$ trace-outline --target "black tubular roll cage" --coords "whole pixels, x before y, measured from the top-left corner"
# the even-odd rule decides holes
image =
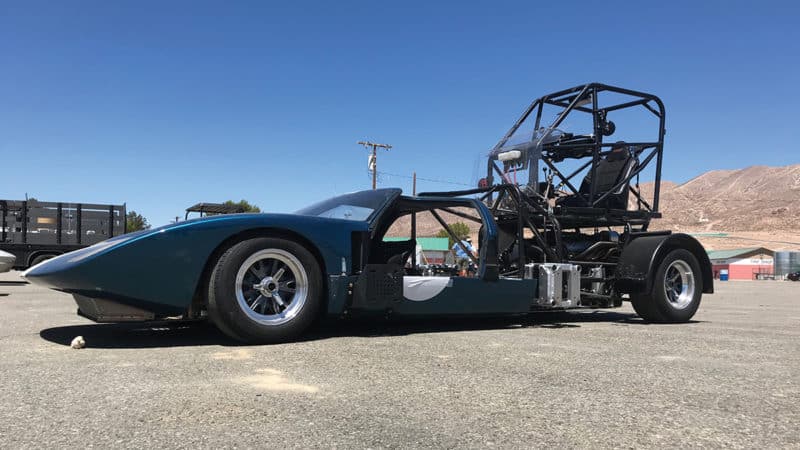
[[[489,155],[485,184],[480,188],[455,191],[419,193],[420,197],[451,197],[479,195],[479,200],[487,205],[495,219],[507,225],[515,221],[517,242],[523,242],[526,228],[530,230],[534,239],[543,251],[545,261],[566,263],[569,259],[562,244],[562,228],[601,227],[621,226],[625,228],[626,240],[637,234],[646,233],[651,219],[660,217],[659,202],[665,123],[665,110],[663,102],[655,95],[597,83],[590,83],[553,93],[535,100],[497,144]],[[534,130],[544,130],[548,133],[557,128],[572,111],[593,114],[593,134],[591,138],[572,142],[568,140],[544,147],[541,158],[553,176],[560,179],[558,187],[568,189],[582,206],[554,206],[548,202],[548,194],[542,192],[539,183],[522,188],[508,179],[507,173],[498,166],[498,151],[531,114],[535,114]],[[618,142],[603,142],[607,113],[633,107],[644,107],[659,119],[657,141],[624,143],[631,158],[635,158],[638,164],[605,192],[597,192],[595,183],[590,183],[588,196],[575,187],[571,180],[589,167],[589,179],[595,180],[598,163],[618,146]],[[610,209],[602,204],[614,192],[626,185],[633,194],[639,210]],[[654,159],[656,164],[653,194],[650,204],[643,198],[637,182],[635,187],[629,185]],[[572,172],[565,175],[554,164],[566,158],[582,158],[592,158]],[[597,97],[602,91],[631,96],[632,100],[601,106]],[[542,114],[545,104],[564,108],[547,128],[542,128]],[[518,253],[520,274],[526,262],[525,246],[520,244]],[[503,181],[494,185],[495,175]]]
[[[635,178],[655,159],[656,163],[654,190],[651,204],[645,201],[638,190],[631,189],[644,211],[652,214],[643,214],[647,221],[652,217],[661,217],[658,213],[665,127],[665,110],[663,102],[655,95],[597,83],[589,83],[544,96],[534,101],[494,148],[493,153],[503,147],[505,143],[532,113],[536,113],[534,130],[542,129],[542,113],[545,104],[565,108],[545,130],[554,130],[574,111],[592,114],[593,122],[593,142],[557,143],[557,151],[563,154],[572,151],[591,151],[592,158],[572,173],[564,176],[553,163],[559,160],[552,155],[542,156],[542,160],[561,181],[559,186],[568,188],[574,194],[581,199],[584,207],[595,208],[603,202],[612,192],[629,183]],[[658,140],[647,142],[626,142],[625,144],[637,159],[645,155],[640,161],[637,168],[621,180],[611,189],[604,193],[598,193],[593,183],[587,199],[570,181],[589,166],[590,179],[594,179],[598,162],[616,146],[615,142],[603,143],[603,127],[607,113],[638,106],[644,107],[659,119]],[[599,104],[599,96],[603,91],[634,97],[631,101],[601,106]],[[503,178],[505,174],[497,165],[497,154],[490,156],[487,171],[487,184],[492,185],[495,173]],[[584,106],[588,102],[592,107]]]

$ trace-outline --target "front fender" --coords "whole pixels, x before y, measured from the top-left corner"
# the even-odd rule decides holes
[[[700,242],[685,233],[672,234],[646,235],[634,239],[624,247],[615,272],[615,287],[619,293],[630,293],[651,292],[653,284],[654,272],[667,253],[675,249],[684,249],[692,253],[696,258],[700,266],[704,293],[713,293],[713,278],[711,263],[705,250]]]
[[[351,262],[351,232],[368,228],[366,222],[329,219],[307,216],[268,214],[237,214],[184,222],[152,230],[120,236],[80,250],[51,259],[28,270],[24,275],[32,282],[52,288],[89,297],[112,300],[163,315],[180,313],[189,306],[210,256],[219,246],[230,238],[254,230],[287,230],[313,244],[318,251],[323,263],[321,268],[324,274],[341,273],[343,257],[346,270]]]

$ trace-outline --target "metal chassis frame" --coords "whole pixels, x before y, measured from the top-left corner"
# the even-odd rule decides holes
[[[497,165],[497,159],[490,157],[487,167],[488,187],[456,191],[420,193],[419,197],[455,197],[480,194],[480,200],[491,206],[490,210],[496,221],[500,211],[503,218],[516,221],[516,238],[519,245],[519,275],[520,279],[526,262],[524,228],[530,229],[534,238],[545,253],[545,262],[568,262],[567,256],[563,254],[561,220],[581,213],[588,209],[603,212],[601,216],[586,214],[587,219],[607,217],[611,214],[609,210],[601,211],[597,207],[610,193],[627,184],[655,159],[656,163],[655,186],[652,206],[643,198],[638,190],[631,188],[640,205],[644,206],[638,217],[620,219],[618,225],[623,225],[629,236],[639,233],[645,233],[652,218],[661,217],[658,211],[665,126],[665,109],[662,101],[653,95],[597,83],[592,83],[560,91],[543,97],[534,101],[494,148],[499,149],[534,111],[536,115],[534,129],[540,129],[543,106],[547,104],[565,107],[550,127],[557,128],[570,113],[575,110],[593,114],[594,134],[597,138],[595,144],[578,144],[583,147],[592,146],[592,159],[569,175],[562,174],[549,159],[542,159],[561,180],[562,186],[568,186],[576,195],[579,191],[569,182],[589,165],[592,179],[594,179],[597,163],[615,144],[602,142],[601,118],[611,111],[642,106],[659,118],[658,141],[625,143],[636,148],[637,156],[650,149],[638,168],[603,195],[598,195],[593,184],[588,199],[582,196],[587,208],[560,208],[556,211],[549,207],[547,199],[536,188],[534,196],[522,192],[518,185],[506,182],[504,173]],[[639,98],[635,100],[600,108],[597,94],[606,91]],[[509,198],[515,210],[500,210],[501,202]],[[591,94],[592,108],[587,108],[577,104]],[[552,230],[555,242],[550,246],[546,237],[543,233]],[[493,184],[495,172],[505,181],[499,184]],[[641,225],[640,230],[633,230],[630,225]],[[598,219],[595,227],[603,225]],[[570,148],[566,145],[559,148]]]

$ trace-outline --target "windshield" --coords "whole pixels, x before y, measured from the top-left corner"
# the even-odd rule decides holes
[[[358,221],[369,221],[373,217],[375,213],[381,210],[385,204],[393,199],[401,193],[401,189],[378,189],[380,190],[363,191],[346,194],[322,201],[301,209],[295,212],[297,214],[339,219]]]
[[[528,144],[532,142],[536,144],[546,144],[557,141],[565,133],[562,130],[555,128],[548,129],[548,128],[541,127],[535,132],[528,130],[520,132],[521,128],[520,128],[503,144],[501,148],[515,148],[524,144]]]

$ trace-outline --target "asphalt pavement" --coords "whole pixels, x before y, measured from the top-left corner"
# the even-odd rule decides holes
[[[231,341],[206,324],[98,325],[75,315],[76,307],[70,296],[30,285],[1,283],[16,279],[14,273],[0,275],[0,448],[84,447],[397,448],[661,447],[800,448],[800,282],[717,282],[717,294],[706,296],[693,323],[674,325],[648,325],[641,322],[628,305],[614,310],[544,313],[523,318],[397,322],[372,321],[340,322],[320,326],[301,342],[269,346],[243,346]],[[88,346],[78,351],[69,347],[70,341],[80,334]]]

